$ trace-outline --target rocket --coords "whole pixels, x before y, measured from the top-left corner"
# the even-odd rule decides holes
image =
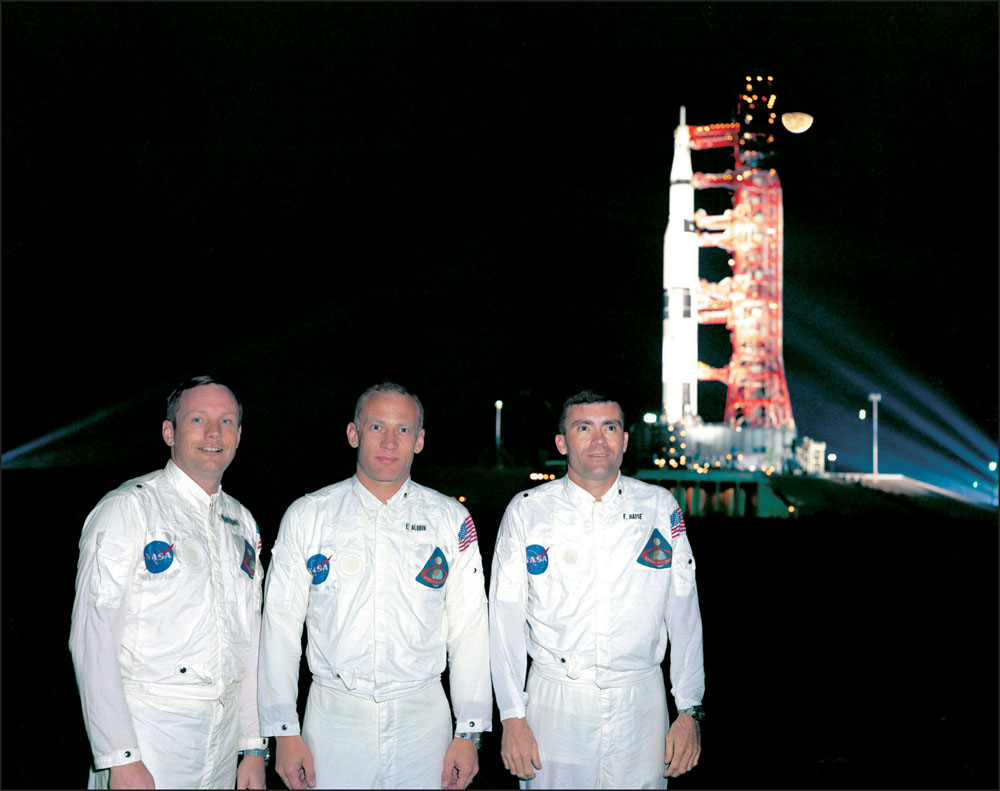
[[[696,297],[699,287],[698,257],[699,245],[698,229],[694,217],[694,192],[690,148],[690,129],[686,122],[686,108],[681,106],[678,126],[675,132],[674,152],[670,175],[668,220],[663,243],[663,312],[662,379],[663,417],[670,423],[697,416],[698,350],[698,321]]]

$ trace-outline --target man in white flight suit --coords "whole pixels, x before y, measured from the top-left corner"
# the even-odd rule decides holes
[[[489,673],[488,618],[482,567],[475,528],[467,510],[456,501],[410,480],[412,459],[424,446],[423,411],[419,401],[400,385],[385,383],[369,389],[358,400],[354,420],[347,428],[348,441],[358,452],[355,476],[298,499],[286,510],[273,551],[266,589],[259,676],[259,697],[262,734],[277,736],[276,770],[289,788],[465,788],[478,771],[478,747],[482,732],[491,729],[492,701]],[[307,659],[313,677],[301,730],[296,709],[303,620],[307,625]],[[447,658],[452,705],[457,723],[455,728],[440,678]]]
[[[82,532],[70,642],[85,723],[94,757],[88,788],[264,788],[267,740],[260,736],[256,699],[256,673],[262,594],[261,571],[256,562],[261,538],[251,512],[220,489],[223,474],[233,459],[241,436],[242,406],[230,388],[205,375],[184,381],[170,395],[161,433],[172,454],[165,469],[129,481],[105,496],[88,516]]]
[[[694,560],[679,507],[666,489],[623,476],[619,472],[628,437],[620,404],[586,390],[566,401],[555,442],[568,464],[567,476],[517,495],[508,506],[499,529],[492,570],[490,600],[492,678],[503,728],[501,753],[505,768],[521,779],[521,788],[665,788],[667,779],[687,772],[699,762],[701,703],[704,687],[702,632],[694,573]],[[671,647],[670,678],[679,716],[668,729],[662,664],[669,641]],[[528,654],[533,660],[525,687]]]

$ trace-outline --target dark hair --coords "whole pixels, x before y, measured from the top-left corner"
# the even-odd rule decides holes
[[[417,431],[422,430],[424,418],[424,409],[418,397],[401,385],[389,381],[385,381],[366,389],[357,400],[354,415],[354,424],[360,431],[360,418],[365,402],[369,397],[378,393],[393,393],[410,398],[416,404],[418,411],[418,418]]]
[[[189,377],[177,385],[167,398],[166,420],[170,421],[176,429],[176,410],[182,395],[184,391],[200,386],[214,384],[226,387],[234,397],[238,408],[238,426],[242,425],[243,405],[235,390],[229,385],[209,375]]]
[[[566,434],[566,420],[568,411],[570,407],[575,405],[613,403],[617,406],[622,415],[622,422],[624,427],[624,411],[618,401],[590,390],[584,390],[571,396],[565,401],[559,421],[558,433],[562,435]]]

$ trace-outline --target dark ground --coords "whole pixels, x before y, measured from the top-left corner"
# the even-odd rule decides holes
[[[842,507],[790,520],[688,518],[689,533],[698,561],[699,587],[705,630],[707,691],[703,760],[694,772],[671,783],[671,788],[998,788],[998,536],[996,512],[941,510],[863,494],[845,487]],[[90,758],[67,644],[79,532],[86,514],[104,492],[142,470],[77,468],[3,472],[3,788],[83,788]],[[466,489],[487,564],[504,504],[528,482],[525,475],[465,472]],[[226,488],[255,511],[267,547],[273,542],[282,510],[300,493],[247,468]],[[476,788],[517,788],[499,761],[499,724],[494,714],[498,734],[485,737]],[[421,469],[417,461],[414,478],[457,495],[445,473]],[[271,772],[270,787],[283,787]]]

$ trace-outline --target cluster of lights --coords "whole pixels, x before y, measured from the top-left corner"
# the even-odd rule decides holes
[[[662,469],[668,466],[674,469],[684,468],[693,470],[699,474],[707,474],[714,469],[718,470],[722,468],[723,462],[719,460],[713,462],[693,463],[689,468],[686,455],[682,455],[678,458],[666,458],[655,456],[653,462],[655,467]],[[762,465],[759,471],[769,476],[778,471],[775,465]],[[750,472],[757,472],[758,466],[754,464],[744,468]],[[736,460],[740,463],[743,459],[743,454],[736,454]],[[726,454],[727,461],[732,462],[734,458],[732,454]],[[743,466],[737,463],[737,469]],[[670,453],[676,452],[671,448]]]
[[[554,480],[557,478],[557,474],[548,473],[544,473],[532,472],[529,476],[530,480],[537,481],[541,481]]]
[[[739,125],[738,123],[728,123],[724,124],[714,124],[699,126],[695,126],[695,133],[705,133],[713,131],[731,129],[738,129]]]

